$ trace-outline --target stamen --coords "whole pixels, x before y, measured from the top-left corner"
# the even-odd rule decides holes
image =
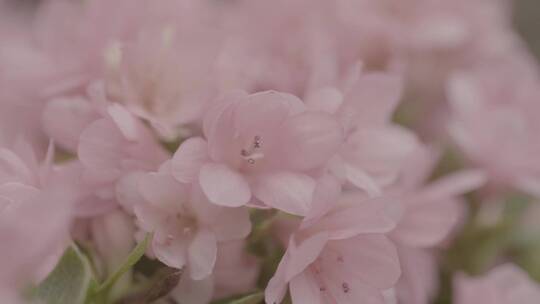
[[[240,155],[251,165],[255,164],[257,159],[261,159],[264,158],[264,154],[260,152],[257,152],[258,149],[261,149],[262,145],[262,139],[259,135],[255,135],[253,141],[251,145],[248,149],[243,149],[240,151]]]
[[[349,286],[345,281],[342,285],[342,288],[344,293],[348,293],[350,290]]]

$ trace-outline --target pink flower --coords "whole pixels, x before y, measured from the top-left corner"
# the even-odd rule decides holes
[[[333,206],[321,215],[320,208],[306,219],[299,230],[291,238],[287,250],[274,276],[270,281],[265,293],[267,303],[280,303],[286,292],[288,284],[293,303],[333,303],[358,303],[362,301],[369,303],[384,303],[383,291],[393,287],[400,275],[398,256],[394,246],[383,234],[394,228],[393,218],[385,213],[384,207],[379,201],[366,199],[353,193],[342,195],[335,183],[323,181],[318,186],[317,203],[325,202]]]
[[[217,258],[213,273],[209,276],[201,280],[194,280],[188,275],[183,275],[180,280],[179,284],[171,291],[169,297],[179,302],[181,301],[191,304],[206,304],[210,303],[212,299],[221,299],[251,292],[255,287],[257,276],[259,272],[259,266],[256,259],[248,254],[245,249],[246,244],[244,240],[237,240],[219,243]]]
[[[391,122],[391,117],[401,97],[402,85],[398,76],[382,73],[368,73],[362,74],[360,65],[354,65],[346,78],[340,86],[324,86],[309,93],[306,103],[309,108],[314,110],[332,114],[339,120],[345,131],[345,143],[340,149],[339,154],[330,162],[330,169],[335,175],[372,195],[377,195],[381,193],[383,188],[395,182],[403,165],[418,146],[418,141],[413,133]]]
[[[152,29],[140,31],[135,40],[124,42],[120,41],[110,46],[107,50],[106,58],[107,70],[105,74],[105,83],[108,99],[121,103],[134,114],[149,121],[162,137],[176,139],[185,127],[189,124],[200,124],[207,101],[216,93],[217,89],[214,77],[212,77],[214,58],[219,49],[217,45],[219,39],[209,39],[210,32],[195,35],[191,32],[183,33],[181,28],[170,25],[165,25]]]
[[[311,174],[322,167],[338,151],[343,139],[343,129],[332,116],[325,113],[305,111],[303,103],[297,98],[291,95],[271,91],[247,95],[240,93],[230,94],[213,107],[207,114],[204,121],[204,133],[207,140],[200,138],[191,138],[182,144],[172,159],[172,173],[180,182],[190,182],[196,180],[211,202],[219,205],[235,207],[244,205],[254,198],[266,205],[294,214],[306,214],[311,203],[315,182]]]
[[[223,243],[218,248],[218,254],[213,275],[215,288],[213,298],[216,299],[221,299],[236,295],[248,293],[256,287],[257,279],[260,269],[259,260],[247,252],[247,243],[243,240],[237,240]]]
[[[243,208],[230,208],[217,206],[209,202],[196,184],[183,184],[178,182],[164,170],[160,172],[143,174],[138,179],[138,190],[146,203],[137,204],[133,207],[140,229],[147,232],[153,232],[152,247],[152,253],[160,260],[171,267],[180,268],[186,266],[192,279],[197,280],[204,279],[212,273],[216,260],[218,243],[226,241],[241,239],[249,234],[251,227],[247,210]]]
[[[512,304],[516,303],[525,304],[530,304],[537,303],[540,298],[540,286],[530,278],[523,270],[516,266],[511,264],[506,264],[497,267],[482,277],[469,277],[463,274],[458,275],[454,283],[456,293],[454,297],[456,304],[488,303],[499,304]]]
[[[456,74],[449,86],[449,96],[453,109],[453,119],[450,125],[450,131],[453,138],[471,162],[485,169],[489,175],[491,183],[497,186],[505,185],[529,192],[534,195],[540,194],[540,162],[537,156],[540,149],[539,141],[533,140],[540,129],[538,121],[540,91],[538,87],[540,79],[535,70],[531,70],[528,62],[516,61],[501,63]]]
[[[462,171],[448,175],[426,185],[428,179],[438,158],[432,149],[421,147],[409,159],[403,173],[402,178],[386,195],[398,198],[399,205],[389,206],[396,209],[394,213],[399,215],[396,228],[390,233],[390,238],[396,243],[402,267],[402,275],[396,287],[397,296],[399,303],[410,304],[428,304],[436,290],[437,270],[434,257],[429,250],[440,244],[455,227],[462,214],[463,208],[459,196],[477,188],[485,182],[485,175],[477,170]]]
[[[87,126],[81,134],[78,147],[78,157],[90,176],[100,180],[111,181],[116,181],[126,173],[139,170],[154,170],[167,158],[167,154],[157,141],[153,135],[142,123],[123,107],[117,104],[112,104],[107,108],[107,115]]]
[[[12,189],[11,193],[6,192],[8,184],[3,184],[0,196],[0,240],[4,245],[0,254],[2,272],[0,274],[0,290],[9,289],[12,296],[31,284],[36,284],[46,277],[54,267],[69,243],[69,229],[71,221],[72,203],[72,197],[68,190],[58,187],[29,191],[32,189],[19,187]],[[2,300],[4,295],[0,294]],[[20,190],[27,190],[26,193]],[[43,221],[44,217],[48,221]]]

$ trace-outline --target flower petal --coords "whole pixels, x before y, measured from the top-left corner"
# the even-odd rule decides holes
[[[320,304],[322,299],[321,298],[321,292],[315,280],[310,276],[306,273],[301,273],[290,281],[290,290],[291,296],[293,303],[299,303]]]
[[[208,159],[208,151],[207,142],[203,139],[199,137],[194,137],[188,139],[182,143],[174,155],[171,162],[172,173],[179,182],[190,183],[197,179],[201,167]]]
[[[194,280],[186,275],[182,275],[179,283],[171,292],[171,296],[177,303],[196,304],[207,304],[211,301],[214,290],[214,281],[212,277],[209,277],[202,280]]]
[[[401,271],[397,252],[395,247],[392,242],[385,237],[380,235],[362,235],[354,238],[330,242],[326,245],[333,250],[324,250],[322,259],[324,270],[332,270],[336,274],[333,281],[337,282],[346,282],[350,281],[361,282],[366,285],[382,290],[393,287],[401,275]],[[338,274],[343,280],[338,280]]]
[[[231,207],[238,207],[247,204],[251,197],[251,191],[248,183],[242,175],[223,164],[211,163],[203,165],[199,177],[199,182],[202,189],[205,194],[212,203],[219,205]]]
[[[188,201],[189,193],[189,186],[186,184],[182,184],[178,182],[171,176],[167,174],[155,173],[148,173],[140,176],[138,179],[138,187],[142,197],[149,203],[152,205],[172,213],[174,213],[181,209],[182,204]]]
[[[283,134],[282,152],[288,165],[292,168],[299,170],[307,170],[317,168],[330,159],[337,152],[344,140],[343,130],[340,124],[329,114],[318,112],[309,112],[290,117],[278,133]]]
[[[188,251],[189,263],[190,277],[195,280],[200,280],[206,278],[211,274],[215,264],[217,255],[217,243],[216,236],[211,231],[204,229],[200,229],[197,233],[189,246]]]
[[[98,118],[98,114],[87,100],[80,98],[63,98],[50,101],[46,105],[42,115],[43,126],[47,134],[57,143],[69,151],[76,151],[80,136],[85,127]]]
[[[108,177],[117,176],[120,172],[120,164],[123,154],[123,150],[125,143],[125,139],[113,122],[107,119],[100,119],[87,127],[81,134],[78,150],[79,159],[84,166],[90,170],[98,172],[102,175]]]
[[[294,237],[291,239],[287,253],[289,256],[288,266],[285,274],[285,278],[288,282],[294,277],[305,270],[306,268],[318,258],[321,252],[328,241],[328,234],[322,233],[316,234],[304,240],[297,246]]]
[[[255,182],[253,190],[255,196],[267,205],[292,214],[299,215],[304,215],[308,212],[312,202],[313,195],[315,188],[315,181],[310,176],[288,172],[278,172],[259,177]]]

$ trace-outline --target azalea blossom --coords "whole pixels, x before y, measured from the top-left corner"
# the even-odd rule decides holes
[[[315,182],[312,172],[323,167],[338,149],[343,140],[343,130],[335,118],[325,113],[306,111],[305,106],[300,99],[288,94],[269,91],[249,95],[239,92],[228,95],[218,102],[207,114],[204,121],[204,134],[206,138],[192,138],[183,143],[173,157],[171,165],[173,174],[179,181],[186,182],[198,180],[201,188],[212,203],[225,206],[236,207],[258,200],[265,205],[277,208],[293,214],[306,214],[311,203]]]
[[[146,203],[133,205],[139,228],[143,231],[153,233],[151,253],[168,266],[180,269],[187,265],[191,279],[198,280],[204,279],[212,273],[217,257],[218,242],[241,239],[249,234],[251,227],[247,211],[243,208],[232,208],[217,206],[209,202],[197,184],[183,184],[176,181],[170,173],[164,172],[142,174],[138,179],[138,190]]]
[[[515,265],[509,264],[505,264],[496,267],[484,276],[478,277],[469,277],[461,273],[455,281],[456,295],[456,304],[465,304],[483,302],[487,302],[496,304],[517,303],[536,303],[540,297],[540,288],[537,282],[532,281],[524,271]]]
[[[396,249],[384,234],[394,228],[394,223],[391,215],[386,214],[384,208],[379,201],[366,199],[362,200],[362,195],[346,194],[341,195],[339,188],[335,182],[324,180],[319,183],[319,192],[316,203],[322,205],[330,204],[330,208],[318,208],[302,225],[301,229],[291,236],[287,250],[265,292],[267,303],[280,303],[289,287],[293,303],[356,303],[360,301],[368,301],[372,303],[384,303],[383,291],[392,287],[400,276],[400,269]]]

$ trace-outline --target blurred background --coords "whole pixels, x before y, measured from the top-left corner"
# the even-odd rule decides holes
[[[526,40],[530,48],[535,54],[537,59],[540,59],[540,0],[514,0],[515,4],[515,18],[514,22],[518,31]]]

